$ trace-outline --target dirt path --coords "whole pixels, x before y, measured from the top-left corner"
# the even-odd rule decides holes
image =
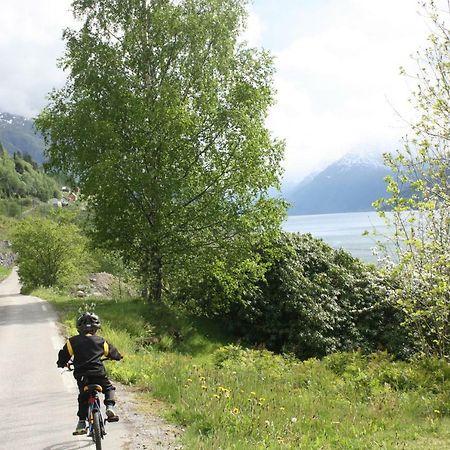
[[[183,448],[179,442],[179,438],[182,432],[182,429],[169,424],[155,414],[152,410],[152,403],[147,400],[140,400],[140,395],[131,388],[115,382],[118,405],[117,410],[120,412],[121,420],[125,422],[130,437],[129,441],[124,446],[124,450],[143,450],[156,449],[175,450]]]

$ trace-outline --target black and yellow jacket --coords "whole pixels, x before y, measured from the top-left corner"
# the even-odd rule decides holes
[[[80,334],[69,338],[63,348],[59,351],[57,365],[59,367],[65,367],[69,361],[73,356],[74,373],[74,377],[78,378],[82,376],[105,376],[106,372],[105,368],[100,358],[107,358],[117,360],[122,359],[122,356],[114,346],[110,344],[101,336],[88,334],[84,335]]]

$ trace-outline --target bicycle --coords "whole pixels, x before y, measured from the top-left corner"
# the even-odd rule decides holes
[[[101,411],[101,403],[99,395],[103,390],[101,386],[97,384],[87,384],[82,390],[88,394],[88,413],[87,417],[88,423],[88,437],[91,437],[96,446],[96,450],[102,450],[102,441],[107,434],[105,428],[106,422],[116,422],[120,419],[117,417],[104,418]],[[65,369],[69,371],[73,371],[73,364],[69,363]],[[102,359],[103,361],[107,359]]]
[[[105,424],[108,419],[104,419],[101,412],[100,399],[98,394],[102,391],[102,386],[95,384],[89,384],[84,387],[84,392],[88,392],[88,436],[91,436],[96,446],[96,450],[102,450],[102,440],[106,434],[105,428]]]

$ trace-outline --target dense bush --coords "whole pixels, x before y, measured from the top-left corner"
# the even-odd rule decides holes
[[[17,255],[18,272],[25,291],[40,286],[48,287],[68,283],[85,265],[85,239],[76,225],[65,221],[56,221],[45,218],[31,217],[18,223],[12,233],[12,246]]]
[[[386,302],[386,291],[390,281],[373,266],[365,264],[342,250],[335,250],[323,242],[309,235],[291,234],[285,233],[271,246],[258,251],[260,266],[266,268],[264,279],[235,285],[229,283],[226,277],[208,273],[190,293],[190,298],[187,302],[192,310],[193,303],[204,314],[226,315],[230,326],[236,334],[254,343],[278,352],[293,353],[301,358],[318,357],[334,352],[360,349],[367,351],[386,349],[400,356],[406,356],[409,351],[408,340],[401,328],[402,312]],[[218,313],[221,298],[225,309]]]

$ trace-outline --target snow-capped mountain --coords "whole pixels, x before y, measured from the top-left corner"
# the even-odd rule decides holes
[[[306,182],[301,183],[289,193],[286,196],[291,205],[289,214],[319,214],[348,212],[369,211],[373,209],[372,202],[381,197],[386,197],[386,184],[383,178],[391,172],[384,164],[380,153],[361,154],[352,153],[345,156],[322,171]]]
[[[36,132],[33,121],[18,115],[14,115],[6,112],[0,112],[0,142],[7,151],[11,154],[15,152],[20,152],[23,154],[29,154],[32,158],[34,160],[40,164],[42,164],[44,160],[44,142],[41,136]]]

